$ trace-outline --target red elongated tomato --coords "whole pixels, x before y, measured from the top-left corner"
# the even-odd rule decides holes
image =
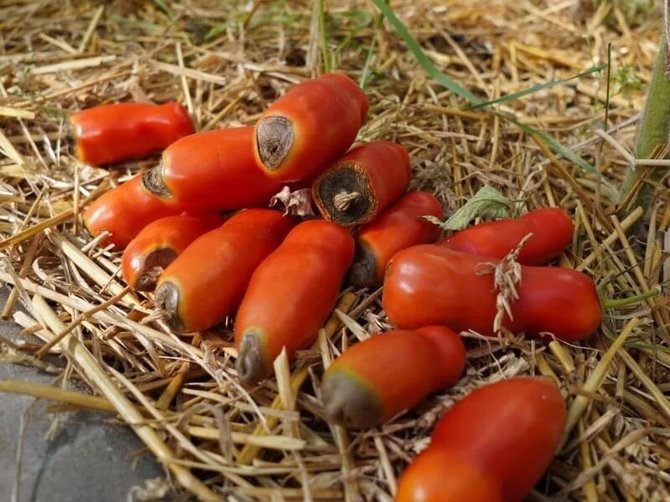
[[[280,191],[283,185],[280,181],[270,179],[257,168],[253,154],[253,127],[240,127],[214,130],[202,132],[188,136],[174,143],[163,152],[161,163],[157,166],[144,172],[143,183],[146,189],[169,204],[186,205],[199,210],[228,210],[252,207],[266,207],[272,195]]]
[[[311,179],[347,150],[354,141],[359,129],[367,117],[368,101],[364,92],[346,75],[338,73],[328,73],[314,79],[304,81],[292,87],[286,94],[275,101],[259,119],[255,127],[254,144],[253,150],[259,166],[267,176],[287,182],[297,182]]]
[[[502,259],[506,255],[515,248],[526,235],[533,234],[521,249],[518,258],[518,262],[525,265],[543,265],[556,258],[565,250],[572,240],[574,228],[573,222],[566,212],[559,208],[544,208],[531,211],[516,219],[509,218],[477,224],[456,233],[441,241],[440,244],[451,249],[477,255]]]
[[[340,226],[324,220],[310,220],[300,224],[291,231],[279,248],[264,260],[254,273],[238,311],[235,321],[235,343],[239,350],[236,366],[241,382],[248,384],[258,382],[272,372],[273,362],[285,346],[288,355],[292,358],[297,350],[307,348],[315,339],[318,331],[334,307],[344,275],[352,263],[354,252],[354,242],[347,230]]]
[[[372,287],[382,283],[386,267],[392,256],[398,251],[414,245],[436,242],[440,235],[441,229],[432,223],[421,218],[421,216],[430,215],[442,220],[443,214],[441,205],[435,196],[427,192],[417,192],[408,192],[400,198],[397,203],[385,211],[376,219],[361,228],[356,237],[356,254],[354,262],[348,276],[349,282],[358,287]]]
[[[104,243],[112,243],[118,248],[124,248],[147,224],[164,217],[179,214],[185,209],[177,205],[168,204],[144,190],[140,176],[136,176],[105,193],[89,205],[84,214],[83,219],[85,225],[92,235],[97,236],[107,230],[111,235],[105,239]]]
[[[352,428],[360,429],[369,428],[388,420],[402,411],[414,407],[429,395],[454,384],[463,372],[466,359],[465,348],[458,334],[445,326],[429,326],[413,331],[399,330],[373,336],[349,348],[329,366],[323,377],[321,391],[324,407],[330,421]]]
[[[153,153],[161,151],[177,140],[194,132],[193,123],[185,108],[177,102],[170,102],[160,105],[141,103],[118,103],[98,106],[73,113],[70,118],[78,157],[82,162],[96,166],[118,163],[127,160],[145,157]]]
[[[385,141],[376,141],[355,147],[315,180],[312,186],[313,199],[323,217],[344,226],[362,225],[371,221],[403,195],[407,188],[411,177],[411,166],[408,152],[401,144]]]
[[[551,380],[540,377],[520,377],[484,386],[472,392],[446,412],[435,427],[429,447],[413,461],[400,479],[396,498],[397,502],[488,502],[492,501],[521,502],[539,480],[549,465],[559,443],[566,419],[565,403],[557,387]]]
[[[145,291],[153,290],[159,275],[189,244],[202,234],[223,223],[223,218],[218,215],[194,216],[183,214],[182,215],[170,216],[157,220],[144,227],[125,249],[122,258],[122,268],[123,276],[127,284],[136,290]]]
[[[444,324],[458,331],[471,329],[487,336],[493,336],[493,323],[497,310],[493,273],[485,273],[490,264],[496,264],[498,260],[466,254],[437,245],[426,244],[412,247],[396,253],[389,264],[384,283],[383,306],[391,322],[400,328],[410,329],[433,324]],[[517,286],[518,299],[511,303],[513,319],[505,315],[502,325],[514,333],[524,332],[530,335],[552,334],[563,341],[576,341],[586,338],[597,329],[601,321],[601,308],[594,282],[583,273],[559,267],[537,267],[521,266],[521,282]]]
[[[167,268],[158,281],[155,298],[156,305],[160,308],[172,328],[181,332],[191,332],[210,328],[234,313],[242,298],[254,270],[281,242],[296,222],[291,218],[271,209],[248,209],[235,214],[221,226],[204,234],[191,243]]]

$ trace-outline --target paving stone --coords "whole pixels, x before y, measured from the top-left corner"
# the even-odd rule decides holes
[[[148,479],[165,478],[166,473],[149,453],[139,453],[144,446],[130,429],[114,423],[112,414],[102,412],[48,413],[45,408],[51,403],[20,395],[0,393],[0,501],[10,501],[18,479],[18,501],[23,502],[70,502],[79,501],[114,502],[127,501],[129,493],[134,486],[143,487]],[[15,379],[50,384],[54,382],[54,376],[28,367],[0,362],[0,380]],[[15,340],[20,329],[11,321],[0,321],[0,335]],[[22,427],[23,435],[21,461],[17,476],[17,447]],[[0,306],[4,305],[7,291],[0,288]]]

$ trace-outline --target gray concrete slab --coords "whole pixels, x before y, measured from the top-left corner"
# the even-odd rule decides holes
[[[128,495],[138,491],[132,487],[144,487],[148,480],[167,477],[164,470],[149,453],[142,453],[143,445],[129,428],[116,424],[109,413],[83,412],[52,414],[45,410],[50,403],[25,396],[0,393],[0,501],[11,501],[13,495],[18,493],[17,502],[70,502],[77,501],[116,502],[137,499]],[[54,382],[54,376],[31,368],[0,362],[0,380],[12,379],[27,380],[49,384]],[[19,327],[11,321],[0,321],[0,334],[13,340],[18,336]],[[3,287],[0,291],[0,306],[4,305],[7,291]],[[22,452],[20,465],[17,466],[17,450],[20,446]],[[174,492],[166,498],[174,497]]]

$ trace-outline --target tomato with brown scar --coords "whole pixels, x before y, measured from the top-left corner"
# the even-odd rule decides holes
[[[254,270],[278,246],[295,223],[294,219],[277,211],[268,209],[248,209],[231,216],[223,225],[202,235],[190,244],[167,268],[161,276],[156,289],[155,302],[172,328],[179,332],[187,333],[211,328],[235,312],[244,294]]]
[[[369,428],[386,421],[404,410],[413,408],[428,396],[455,383],[463,372],[466,360],[465,348],[458,334],[449,328],[442,326],[428,326],[412,331],[399,330],[375,335],[349,348],[328,367],[322,379],[321,393],[325,411],[330,421],[355,429]]]
[[[253,150],[259,167],[268,177],[288,182],[297,182],[311,179],[347,150],[354,141],[359,129],[366,119],[368,110],[368,100],[362,89],[346,75],[339,73],[328,73],[314,79],[306,80],[290,88],[288,92],[269,106],[256,123]]]
[[[291,359],[297,350],[307,348],[316,338],[317,332],[333,309],[345,274],[352,262],[354,253],[354,241],[348,231],[339,225],[323,220],[309,220],[301,223],[292,230],[278,249],[266,258],[254,272],[235,319],[235,342],[239,352],[236,366],[240,380],[246,384],[256,383],[271,374],[274,360],[285,347],[288,355]]]

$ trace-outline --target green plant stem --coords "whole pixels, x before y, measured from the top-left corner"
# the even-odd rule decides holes
[[[330,53],[328,49],[328,40],[326,28],[326,20],[324,2],[326,0],[318,0],[319,31],[324,71],[327,73],[332,71],[332,63]]]
[[[650,158],[655,148],[660,145],[668,143],[670,131],[670,81],[666,75],[667,63],[667,50],[665,37],[661,35],[658,54],[655,64],[641,121],[638,127],[638,137],[636,147],[636,157],[641,160]],[[640,167],[630,167],[620,191],[620,200],[632,201],[625,207],[635,207],[640,206],[647,212],[652,202],[656,182],[660,180],[666,172],[666,168]],[[640,183],[642,177],[648,174],[649,178]],[[631,190],[638,190],[634,195]],[[622,206],[621,210],[626,210]]]
[[[603,299],[601,302],[604,309],[609,309],[627,306],[632,305],[643,302],[648,299],[653,298],[660,295],[660,291],[654,288],[647,291],[638,295],[633,296],[625,298],[617,299]]]

